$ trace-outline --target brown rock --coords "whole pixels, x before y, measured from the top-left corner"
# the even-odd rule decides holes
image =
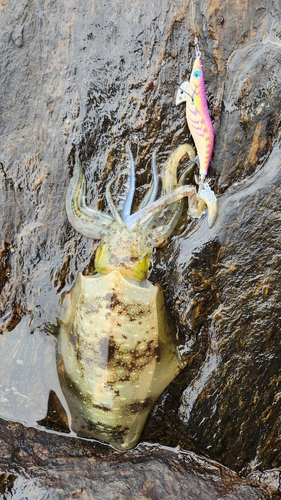
[[[135,450],[119,453],[108,447],[75,438],[67,438],[32,429],[25,429],[21,424],[0,422],[0,442],[2,453],[0,483],[0,492],[4,495],[12,495],[12,499],[31,498],[58,499],[79,498],[86,499],[94,498],[98,500],[111,499],[133,499],[184,498],[188,500],[209,500],[222,498],[228,500],[264,500],[272,498],[273,489],[266,491],[264,478],[254,478],[250,481],[240,478],[233,472],[217,463],[179,449],[162,449],[157,446],[139,445]]]

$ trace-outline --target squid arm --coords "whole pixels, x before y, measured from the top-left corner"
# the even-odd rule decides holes
[[[152,155],[152,169],[151,167],[152,175],[152,180],[151,184],[144,197],[139,206],[139,209],[143,208],[148,205],[152,203],[156,200],[158,192],[159,184],[156,161],[156,151],[154,151]]]
[[[92,239],[99,239],[106,233],[109,226],[113,221],[112,217],[97,210],[87,207],[85,203],[86,187],[86,181],[82,169],[81,161],[77,153],[76,158],[74,172],[68,188],[66,200],[66,210],[69,222],[80,234]]]

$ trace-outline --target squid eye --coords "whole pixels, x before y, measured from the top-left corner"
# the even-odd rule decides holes
[[[193,75],[194,75],[195,78],[199,78],[201,75],[201,71],[199,70],[195,70]]]

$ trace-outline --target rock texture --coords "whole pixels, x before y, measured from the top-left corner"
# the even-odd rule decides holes
[[[105,446],[79,440],[61,437],[31,429],[27,433],[21,424],[10,423],[0,427],[1,460],[0,491],[4,497],[19,500],[23,498],[33,499],[89,499],[94,498],[98,500],[111,499],[124,499],[129,500],[166,498],[164,499],[184,498],[188,500],[206,500],[222,498],[228,500],[267,500],[275,497],[276,488],[272,487],[268,488],[266,484],[266,475],[262,478],[257,477],[247,480],[239,478],[235,473],[216,463],[182,450],[162,449],[156,446],[139,445],[137,449],[124,453],[117,452]]]
[[[35,426],[37,421],[54,427],[50,402],[46,420],[49,391],[54,390],[60,397],[55,368],[55,339],[50,335],[56,322],[60,298],[72,285],[78,271],[91,272],[95,243],[75,233],[67,222],[64,202],[76,150],[80,152],[88,182],[88,203],[106,211],[104,192],[107,179],[120,173],[126,161],[125,144],[130,141],[137,166],[138,197],[142,194],[150,178],[149,168],[154,148],[161,166],[175,147],[189,139],[184,110],[174,106],[175,89],[189,74],[194,56],[194,34],[198,37],[204,65],[207,93],[216,132],[215,150],[210,172],[219,201],[219,218],[211,231],[205,219],[189,222],[185,231],[156,253],[152,280],[162,283],[188,360],[188,367],[167,389],[152,412],[143,435],[145,441],[202,453],[243,474],[272,468],[272,473],[251,476],[272,486],[266,493],[241,481],[232,472],[225,472],[237,490],[223,489],[223,474],[212,477],[207,459],[199,463],[195,456],[174,466],[174,451],[144,447],[123,455],[73,438],[53,435],[1,421],[0,428],[8,444],[0,460],[2,492],[8,497],[13,488],[27,488],[26,479],[39,489],[51,479],[42,470],[56,455],[57,464],[71,471],[71,457],[85,457],[70,488],[69,473],[55,478],[59,470],[54,467],[52,487],[56,499],[60,488],[68,488],[61,498],[86,498],[95,491],[93,484],[85,487],[107,467],[114,476],[112,492],[120,480],[120,498],[178,498],[177,480],[185,489],[193,476],[203,493],[206,482],[213,487],[212,498],[265,498],[278,493],[281,461],[280,430],[281,381],[280,360],[281,295],[279,275],[280,261],[280,111],[281,13],[277,0],[238,1],[186,0],[124,3],[118,0],[107,2],[85,0],[81,5],[74,1],[0,0],[1,49],[0,54],[0,205],[1,209],[0,278],[0,344],[0,416]],[[149,490],[148,467],[159,480],[159,489]],[[164,475],[174,478],[173,491],[165,490]],[[35,449],[35,441],[42,441],[43,459]],[[184,498],[198,498],[198,494],[186,488]],[[84,485],[77,479],[82,469],[87,471]],[[21,438],[33,442],[27,452],[21,443]],[[140,491],[138,497],[126,490],[129,476],[131,491]],[[52,498],[52,492],[40,491],[41,498]],[[61,430],[68,431],[64,415]]]

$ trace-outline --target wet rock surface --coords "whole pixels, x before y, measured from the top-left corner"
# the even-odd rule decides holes
[[[281,171],[280,138],[280,98],[281,16],[278,2],[186,1],[131,2],[126,6],[117,0],[107,3],[85,1],[80,7],[76,2],[0,1],[1,48],[0,85],[0,204],[1,208],[0,317],[2,362],[0,392],[0,416],[35,424],[45,418],[50,387],[56,384],[53,336],[49,335],[55,325],[60,297],[72,286],[78,271],[91,272],[95,243],[75,233],[66,219],[65,198],[76,150],[80,153],[88,183],[88,204],[106,211],[104,192],[107,179],[119,174],[126,163],[125,143],[130,140],[137,167],[138,201],[150,179],[151,154],[156,147],[159,169],[176,146],[189,139],[183,108],[174,107],[175,87],[188,77],[194,56],[194,33],[198,36],[204,64],[207,93],[217,138],[210,172],[219,201],[219,218],[210,231],[205,218],[189,222],[187,228],[156,254],[152,280],[162,284],[188,359],[188,366],[161,396],[144,429],[143,440],[201,453],[241,473],[252,473],[253,486],[220,466],[184,452],[182,458],[175,458],[175,451],[142,446],[126,454],[115,453],[108,447],[1,421],[1,488],[7,498],[21,488],[30,488],[43,498],[99,497],[110,476],[113,481],[106,494],[110,499],[118,487],[122,498],[175,498],[185,491],[184,498],[212,498],[273,498],[279,490],[281,377],[280,368],[280,194]],[[151,487],[149,474],[160,481]],[[112,194],[118,199],[118,182]]]
[[[0,440],[2,455],[0,481],[0,492],[8,498],[18,499],[27,498],[62,499],[66,498],[131,499],[185,498],[189,500],[218,498],[244,500],[264,500],[275,497],[276,487],[266,485],[267,474],[262,479],[258,476],[249,480],[240,478],[233,472],[219,464],[185,451],[160,448],[143,444],[130,452],[120,453],[106,446],[77,439],[69,439],[33,429],[26,429],[21,424],[0,422]]]
[[[281,172],[279,167],[280,149],[276,146],[266,164],[248,180],[242,182],[220,198],[220,216],[213,231],[209,232],[206,222],[196,228],[192,238],[174,241],[179,258],[174,262],[167,254],[169,275],[166,282],[175,284],[169,290],[168,295],[172,302],[180,304],[177,313],[190,357],[190,368],[185,369],[186,387],[181,394],[179,407],[174,409],[189,438],[193,440],[209,455],[237,470],[250,471],[252,467],[278,467],[280,463],[280,449],[278,445],[280,430],[280,342],[280,321],[278,273],[280,257],[278,253],[276,235],[280,235],[280,222],[276,211],[280,190]],[[188,282],[186,296],[182,296],[182,287]],[[261,254],[260,241],[266,241],[266,247]],[[198,368],[198,351],[203,362]],[[161,413],[167,413],[162,404]]]

